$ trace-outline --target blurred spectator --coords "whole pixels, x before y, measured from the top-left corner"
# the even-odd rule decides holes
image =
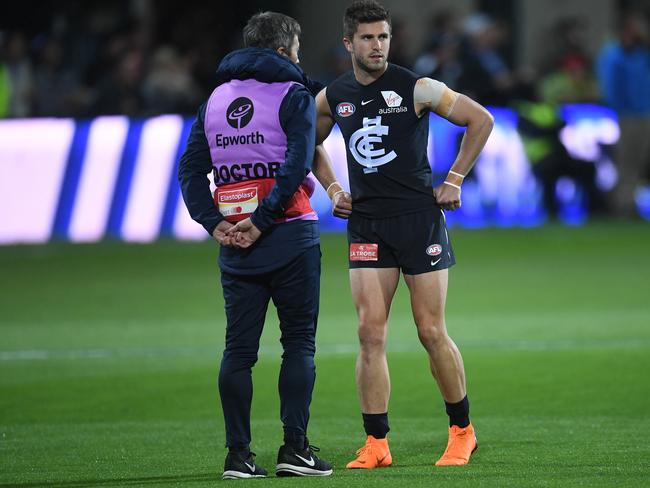
[[[143,83],[143,95],[144,103],[148,113],[152,114],[173,113],[182,113],[187,114],[192,113],[202,97],[201,91],[192,78],[187,60],[181,58],[173,46],[161,46],[153,54],[149,71]]]
[[[602,213],[605,208],[604,196],[597,186],[596,177],[596,168],[593,162],[576,159],[570,155],[560,139],[560,132],[565,127],[565,123],[560,114],[559,105],[538,100],[535,87],[530,85],[527,92],[527,99],[519,100],[514,104],[519,116],[518,129],[522,138],[526,155],[532,166],[533,173],[542,186],[544,207],[550,217],[557,216],[559,211],[556,195],[556,189],[558,181],[561,177],[569,177],[582,187],[586,194],[589,213]],[[524,94],[524,90],[520,90],[520,94]]]
[[[424,51],[416,60],[414,64],[414,71],[420,75],[429,77],[441,81],[451,88],[457,88],[462,69],[459,59],[459,53],[461,38],[456,24],[456,20],[451,12],[444,11],[435,15],[430,24],[430,36]]]
[[[464,43],[461,56],[462,72],[459,82],[459,90],[484,105],[505,105],[509,100],[512,91],[515,87],[515,78],[500,51],[508,36],[507,28],[503,23],[495,21],[486,15],[479,13],[467,18],[464,23],[464,31],[467,37]]]
[[[412,60],[408,53],[408,48],[411,43],[409,37],[409,29],[405,22],[398,18],[393,18],[391,25],[391,40],[389,57],[389,61],[395,64],[406,67],[412,66]]]
[[[113,66],[119,56],[135,43],[128,35],[131,19],[125,15],[119,3],[104,5],[97,5],[90,7],[88,12],[79,16],[79,20],[69,27],[66,38],[66,54],[68,58],[73,60],[72,67],[78,79],[93,90],[98,82]],[[122,44],[116,47],[116,40]]]
[[[5,62],[2,51],[0,51],[0,118],[4,118],[9,115],[11,99],[11,85],[10,81],[9,70]]]
[[[590,214],[602,214],[606,209],[605,195],[598,185],[596,161],[578,159],[569,153],[559,137],[565,125],[560,113],[560,103],[583,103],[600,101],[600,92],[592,68],[592,61],[585,46],[584,33],[587,24],[580,17],[561,19],[545,37],[549,42],[547,58],[542,70],[547,73],[540,79],[531,76],[528,86],[520,84],[515,92],[520,99],[514,104],[519,116],[519,128],[527,158],[531,162],[533,172],[542,187],[544,207],[550,217],[557,216],[560,210],[558,200],[558,183],[561,178],[568,177],[581,187],[587,199],[587,206]]]
[[[62,42],[53,36],[44,40],[34,77],[35,115],[42,116],[75,116],[84,115],[89,99],[89,95],[80,82],[73,70],[64,65]]]
[[[541,67],[542,71],[547,72],[554,71],[567,62],[579,62],[584,65],[590,65],[592,60],[586,47],[586,33],[588,24],[585,18],[575,16],[560,19],[544,34],[545,48],[546,54]]]
[[[619,174],[619,180],[614,192],[614,206],[619,216],[626,217],[636,215],[635,191],[640,179],[646,174],[650,165],[650,39],[648,21],[641,13],[635,12],[623,16],[617,40],[606,45],[601,51],[598,62],[598,73],[604,98],[607,104],[617,111],[621,133],[616,156]]]
[[[32,112],[33,82],[33,73],[31,61],[28,54],[28,49],[26,37],[21,32],[16,32],[9,36],[6,49],[6,67],[8,74],[11,93],[8,114],[9,117],[26,117]]]
[[[100,81],[93,109],[94,114],[107,115],[121,114],[131,116],[141,115],[144,109],[144,104],[141,89],[141,82],[143,75],[143,53],[137,49],[127,51],[117,59],[115,68]]]
[[[339,43],[329,51],[325,67],[325,71],[319,76],[319,81],[320,81],[327,85],[343,74],[352,69],[351,59],[350,55],[342,44],[343,43]]]
[[[577,57],[565,57],[561,65],[558,69],[550,73],[543,78],[540,83],[540,93],[543,100],[549,103],[555,104],[560,103],[578,103],[595,102],[600,99],[600,91],[596,80],[593,75],[589,65],[582,59]]]
[[[542,100],[552,104],[561,103],[575,103],[596,102],[601,98],[597,82],[593,74],[592,61],[587,52],[584,41],[584,31],[587,23],[577,16],[560,20],[552,30],[551,39],[555,39],[557,46],[553,51],[549,62],[548,73],[541,79],[539,88]]]

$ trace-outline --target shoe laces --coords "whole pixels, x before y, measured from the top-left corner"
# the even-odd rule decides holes
[[[443,455],[443,456],[449,453],[457,442],[460,442],[468,433],[467,429],[462,429],[458,428],[458,430],[453,431],[452,435],[449,436],[447,446]]]
[[[319,452],[320,450],[320,448],[316,446],[309,444],[311,445],[308,445],[307,449],[310,453],[312,456],[315,452]]]
[[[372,443],[368,442],[367,443],[356,451],[356,455],[359,456],[363,454],[370,454],[372,451]]]

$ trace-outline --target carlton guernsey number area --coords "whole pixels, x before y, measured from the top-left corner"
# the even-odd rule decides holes
[[[107,243],[91,245],[54,244],[0,249],[0,487],[214,486],[223,483],[275,486],[488,486],[511,487],[534,486],[646,486],[650,477],[650,381],[650,225],[639,223],[596,223],[581,227],[550,226],[528,229],[452,230],[458,264],[451,270],[447,318],[449,331],[463,351],[479,447],[466,467],[433,467],[447,441],[446,418],[438,392],[428,372],[426,355],[417,341],[405,287],[401,284],[391,314],[388,349],[392,380],[390,443],[394,465],[374,470],[345,470],[345,466],[365,439],[354,382],[356,318],[349,291],[345,235],[324,234],[321,312],[318,326],[317,377],[309,436],[335,468],[331,478],[220,481],[225,448],[217,379],[224,334],[224,316],[216,260],[217,244],[162,241],[148,246]],[[277,389],[280,348],[276,316],[268,317],[259,360],[254,370],[253,448],[260,464],[272,470],[282,437]]]

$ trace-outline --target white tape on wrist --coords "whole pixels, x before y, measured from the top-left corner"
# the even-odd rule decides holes
[[[337,185],[341,186],[339,182],[337,181],[332,182],[328,187],[327,186],[326,193],[328,193],[332,186]]]
[[[463,175],[459,173],[455,172],[451,170],[450,169],[449,173],[456,176],[461,178],[464,179],[466,175]]]
[[[458,185],[456,185],[447,181],[444,181],[443,183],[450,186],[455,188],[461,190],[461,187]]]

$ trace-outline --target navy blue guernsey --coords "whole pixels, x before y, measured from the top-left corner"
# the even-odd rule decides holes
[[[377,218],[390,217],[431,208],[436,205],[432,190],[432,173],[427,154],[429,123],[428,115],[419,118],[415,112],[413,95],[416,81],[422,77],[395,64],[389,64],[383,75],[369,85],[364,86],[357,81],[352,71],[341,76],[327,87],[326,96],[331,112],[343,135],[345,141],[351,194],[353,199],[353,213],[366,218]]]

